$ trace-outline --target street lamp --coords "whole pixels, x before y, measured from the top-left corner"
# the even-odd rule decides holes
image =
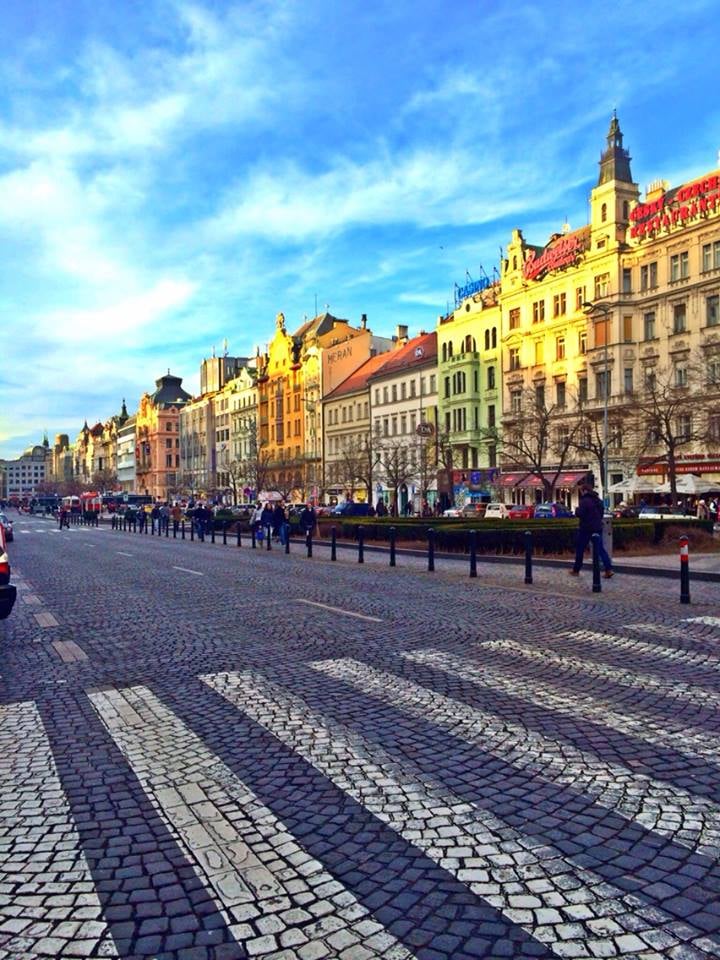
[[[609,392],[609,366],[608,362],[609,318],[612,311],[612,305],[601,303],[583,302],[582,307],[589,316],[597,311],[603,314],[604,330],[604,399],[603,422],[603,474],[602,478],[603,492],[603,499],[605,507],[609,507],[608,482],[609,460],[609,450],[608,443],[609,439],[608,418]]]

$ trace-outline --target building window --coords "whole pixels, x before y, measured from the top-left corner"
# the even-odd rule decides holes
[[[707,373],[708,385],[715,386],[720,385],[720,359],[714,359],[708,362]]]
[[[172,467],[172,463],[173,457],[172,459],[172,454],[168,454],[167,456],[166,454],[166,467]]]
[[[565,338],[566,337],[562,336],[557,337],[555,342],[556,348],[556,360],[561,360],[565,359]]]
[[[650,340],[655,339],[655,311],[645,312],[643,317],[644,331],[644,340]]]
[[[689,256],[687,251],[670,256],[670,281],[672,282],[689,277]]]
[[[511,371],[519,370],[521,366],[520,363],[520,351],[519,347],[514,347],[509,349],[509,367]]]
[[[511,330],[519,328],[520,324],[520,308],[512,308],[509,312],[509,329]]]
[[[383,403],[386,404],[389,402],[389,391],[387,386],[383,386]]]
[[[564,381],[556,382],[556,404],[558,408],[564,408],[566,405],[566,385]]]
[[[392,388],[392,402],[395,403],[397,402],[397,385],[393,383]]]
[[[495,367],[490,365],[487,369],[487,389],[495,389]]]
[[[686,303],[678,303],[673,305],[673,334],[684,333],[686,330]]]
[[[633,368],[624,368],[624,391],[626,395],[631,395],[633,392]]]
[[[675,366],[675,383],[676,387],[684,388],[687,387],[688,381],[688,371],[686,366],[682,365]]]
[[[535,365],[542,365],[544,362],[544,340],[536,340],[534,343],[534,359]]]
[[[719,295],[715,294],[706,297],[706,324],[709,326],[716,326],[720,321],[720,300]]]
[[[545,406],[545,387],[543,384],[535,385],[535,405],[538,410],[543,410]]]
[[[578,351],[580,355],[585,355],[587,352],[587,331],[583,331],[579,333],[578,340]]]
[[[489,429],[495,428],[496,422],[495,405],[489,405],[487,409],[487,425]]]
[[[585,287],[581,286],[576,288],[575,293],[575,307],[576,311],[580,311],[583,309],[583,305],[586,300],[585,291]]]
[[[704,272],[714,269],[720,268],[720,240],[715,242],[703,245],[702,252],[702,268]]]
[[[511,412],[514,414],[520,414],[522,406],[521,393],[520,389],[512,391],[510,396],[511,402]]]
[[[625,343],[633,342],[633,320],[632,316],[626,316],[623,317],[623,339]]]
[[[708,425],[708,435],[711,442],[716,443],[720,443],[720,414],[713,414],[709,416]]]
[[[446,376],[444,379],[444,395],[446,398],[450,396],[450,377]]]
[[[430,394],[435,393],[436,389],[436,374],[430,375],[429,390]]]
[[[170,422],[166,423],[166,431],[172,431],[172,424],[173,423]]]
[[[622,275],[622,289],[624,294],[628,294],[632,293],[632,272],[631,268],[623,268]]]
[[[383,434],[385,437],[389,436],[389,419],[384,417],[383,422]]]
[[[603,223],[607,221],[607,205],[608,204],[604,203],[601,206],[601,222],[604,222]]]
[[[640,267],[640,292],[657,287],[657,262],[655,261]]]
[[[545,318],[545,304],[544,300],[542,300],[533,302],[533,323],[542,322]]]
[[[676,423],[676,431],[677,439],[681,441],[688,441],[690,438],[692,430],[692,419],[691,414],[685,413],[678,416]]]
[[[401,400],[405,400],[406,398],[406,383],[402,382],[400,386],[400,396]]]
[[[599,371],[596,376],[596,399],[605,399],[610,397],[611,383],[611,371]]]
[[[610,292],[610,273],[605,273],[594,278],[594,298],[597,300],[608,296]]]
[[[416,393],[416,382],[413,378],[410,382],[410,396],[411,398],[415,397]]]
[[[564,316],[566,313],[566,293],[555,294],[553,298],[553,316],[556,318],[560,316]]]
[[[401,415],[400,422],[400,431],[403,435],[407,433],[407,419],[406,415]]]

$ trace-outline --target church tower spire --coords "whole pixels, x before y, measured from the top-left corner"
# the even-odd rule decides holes
[[[601,155],[598,186],[613,180],[629,183],[633,183],[630,167],[631,158],[628,151],[623,148],[623,138],[616,112],[614,110],[607,136],[607,147]]]

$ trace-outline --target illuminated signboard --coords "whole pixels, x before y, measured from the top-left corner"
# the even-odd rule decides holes
[[[713,174],[688,184],[663,193],[652,201],[636,206],[630,213],[631,226],[630,233],[631,237],[641,239],[651,237],[663,230],[668,231],[720,210],[720,174]]]
[[[490,285],[490,278],[484,277],[476,281],[471,281],[460,287],[455,283],[455,307],[459,306],[462,301],[476,293],[487,289]]]
[[[530,280],[540,279],[547,273],[574,265],[582,253],[587,250],[589,233],[586,229],[576,233],[553,240],[544,249],[539,255],[532,249],[523,267],[523,278]]]

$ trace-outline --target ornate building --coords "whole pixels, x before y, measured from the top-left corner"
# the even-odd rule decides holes
[[[182,387],[182,378],[171,375],[169,371],[167,375],[160,377],[156,382],[156,390],[151,394],[146,393],[142,396],[136,416],[136,482],[137,492],[149,495],[158,500],[166,500],[178,493],[180,465],[180,412],[192,397]]]

